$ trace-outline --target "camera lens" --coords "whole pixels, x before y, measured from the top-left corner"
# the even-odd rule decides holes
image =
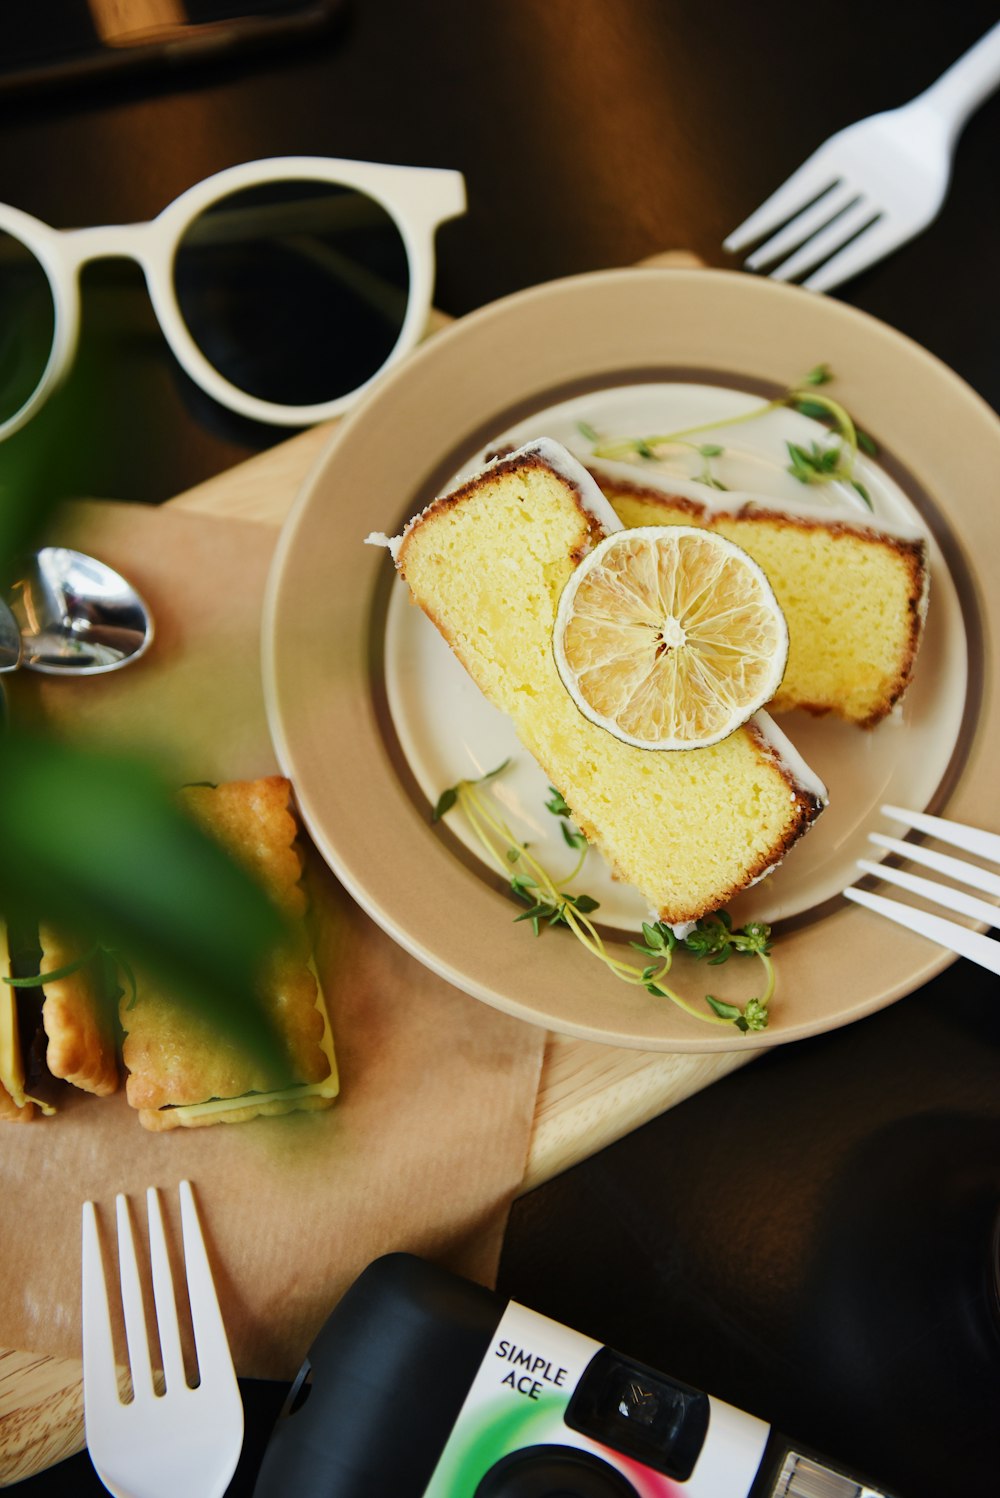
[[[636,1489],[622,1474],[594,1454],[574,1448],[555,1445],[541,1445],[523,1448],[503,1458],[483,1475],[472,1498],[639,1498]]]

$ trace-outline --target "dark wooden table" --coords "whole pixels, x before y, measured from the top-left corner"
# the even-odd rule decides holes
[[[194,181],[237,161],[296,152],[457,167],[467,175],[470,211],[439,234],[437,305],[455,316],[530,284],[682,247],[723,266],[722,238],[827,135],[852,119],[903,102],[928,84],[998,18],[986,0],[926,9],[846,0],[838,8],[657,0],[352,0],[330,32],[164,70],[0,96],[0,198],[61,227],[149,218]],[[913,1498],[988,1494],[1000,1470],[1000,1326],[988,1316],[988,1232],[1000,1200],[1000,1104],[996,980],[959,962],[926,990],[851,1028],[779,1052],[721,1082],[515,1206],[500,1276],[506,1292],[773,1421]],[[25,452],[52,491],[158,502],[288,435],[232,418],[203,396],[177,371],[152,318],[138,271],[116,264],[86,273],[81,347],[73,376],[60,398],[62,440],[44,415],[0,459]],[[965,128],[943,214],[921,237],[834,294],[924,344],[1000,410],[998,133],[1000,97],[992,98]],[[33,1491],[89,1491],[85,1457],[27,1485]]]

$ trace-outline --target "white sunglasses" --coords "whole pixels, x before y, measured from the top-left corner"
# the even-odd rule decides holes
[[[79,331],[79,275],[85,263],[121,256],[141,264],[157,320],[173,354],[191,379],[221,404],[243,416],[279,425],[303,426],[338,415],[380,375],[412,349],[425,330],[432,302],[435,230],[466,209],[465,183],[460,172],[294,155],[237,165],[192,186],[150,222],[59,231],[15,208],[0,204],[0,439],[24,425],[65,375],[72,361]]]

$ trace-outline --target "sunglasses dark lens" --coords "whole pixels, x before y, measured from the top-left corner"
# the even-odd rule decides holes
[[[278,405],[303,406],[327,402],[358,388],[384,365],[401,332],[409,295],[409,263],[402,237],[392,217],[375,200],[353,189],[308,181],[289,181],[253,187],[218,200],[189,226],[179,245],[173,270],[179,307],[191,335],[212,366],[241,391]]]
[[[0,229],[0,423],[4,423],[17,414],[41,382],[53,345],[55,325],[55,309],[50,285],[44,269],[29,249],[18,239]]]

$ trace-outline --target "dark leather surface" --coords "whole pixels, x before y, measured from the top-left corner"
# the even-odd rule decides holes
[[[963,962],[894,1008],[823,1038],[772,1051],[515,1204],[505,1242],[499,1281],[504,1292],[746,1410],[911,1498],[995,1493],[1000,1466],[1000,1321],[990,1274],[1000,1273],[994,1230],[1000,1225],[1000,1112],[996,978]]]

